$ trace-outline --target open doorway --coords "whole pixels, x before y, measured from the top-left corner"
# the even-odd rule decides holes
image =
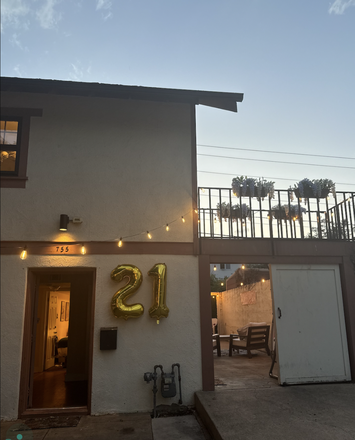
[[[233,389],[277,386],[277,381],[269,376],[272,360],[270,349],[274,355],[273,312],[272,297],[268,264],[242,264],[226,281],[224,289],[218,292],[211,292],[211,296],[216,298],[216,314],[220,346],[220,357],[217,350],[214,351],[214,361],[215,387],[223,389]],[[240,341],[241,345],[247,341],[248,326],[267,327],[268,336],[267,341],[268,349],[262,348],[250,350],[250,354],[244,347],[238,349],[230,347],[231,335],[235,335],[235,342]],[[256,342],[264,336],[259,333],[253,336]],[[277,365],[274,364],[273,373],[277,376]]]
[[[252,283],[237,276],[238,282],[228,291],[219,294],[220,301],[224,301],[222,310],[217,303],[217,315],[222,356],[214,355],[215,386],[228,386],[232,388],[256,388],[262,386],[303,384],[310,383],[342,382],[351,381],[349,355],[347,341],[339,265],[270,264],[270,282],[264,278]],[[236,339],[241,339],[241,324],[248,326],[250,335],[252,326],[270,325],[271,333],[269,340],[269,348],[275,356],[275,363],[262,351],[253,351],[251,358],[242,350],[230,357],[227,348],[231,334],[236,334]],[[273,374],[278,381],[269,375],[272,364]],[[333,349],[329,353],[329,345]]]
[[[75,412],[90,413],[90,407],[92,358],[94,297],[94,271],[90,269],[30,269],[25,321],[24,343],[21,379],[19,414],[24,415],[36,413],[48,413]],[[32,342],[26,345],[30,335]],[[28,391],[25,396],[26,387]]]

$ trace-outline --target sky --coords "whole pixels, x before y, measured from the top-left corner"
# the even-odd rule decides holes
[[[244,93],[244,101],[238,104],[238,113],[198,106],[197,111],[198,186],[230,188],[232,177],[243,175],[274,180],[276,189],[285,189],[304,178],[314,179],[331,178],[339,191],[355,191],[355,0],[187,0],[1,0],[1,76],[51,79],[185,89]]]

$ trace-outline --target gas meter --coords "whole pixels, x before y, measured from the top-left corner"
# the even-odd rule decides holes
[[[176,394],[175,373],[174,375],[173,371],[172,373],[162,373],[161,378],[161,396],[165,398],[177,396],[176,395]]]

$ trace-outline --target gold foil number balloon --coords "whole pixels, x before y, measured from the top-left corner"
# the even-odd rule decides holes
[[[154,302],[152,306],[149,310],[149,315],[153,318],[157,319],[158,324],[161,317],[167,317],[169,313],[169,308],[165,305],[166,297],[166,284],[167,268],[164,263],[155,264],[149,271],[148,275],[153,277],[153,292]]]
[[[111,308],[115,316],[126,320],[129,318],[138,318],[143,314],[144,310],[143,305],[139,303],[130,305],[126,304],[125,300],[135,293],[142,283],[143,277],[141,271],[136,266],[127,264],[128,265],[118,265],[111,273],[111,278],[116,281],[122,281],[124,277],[128,278],[128,283],[113,295],[111,303]]]

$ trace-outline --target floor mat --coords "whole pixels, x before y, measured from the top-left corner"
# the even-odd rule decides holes
[[[32,418],[24,420],[24,422],[29,428],[33,430],[42,429],[59,428],[66,427],[76,427],[81,419],[81,416],[49,416],[51,417],[39,418]]]

